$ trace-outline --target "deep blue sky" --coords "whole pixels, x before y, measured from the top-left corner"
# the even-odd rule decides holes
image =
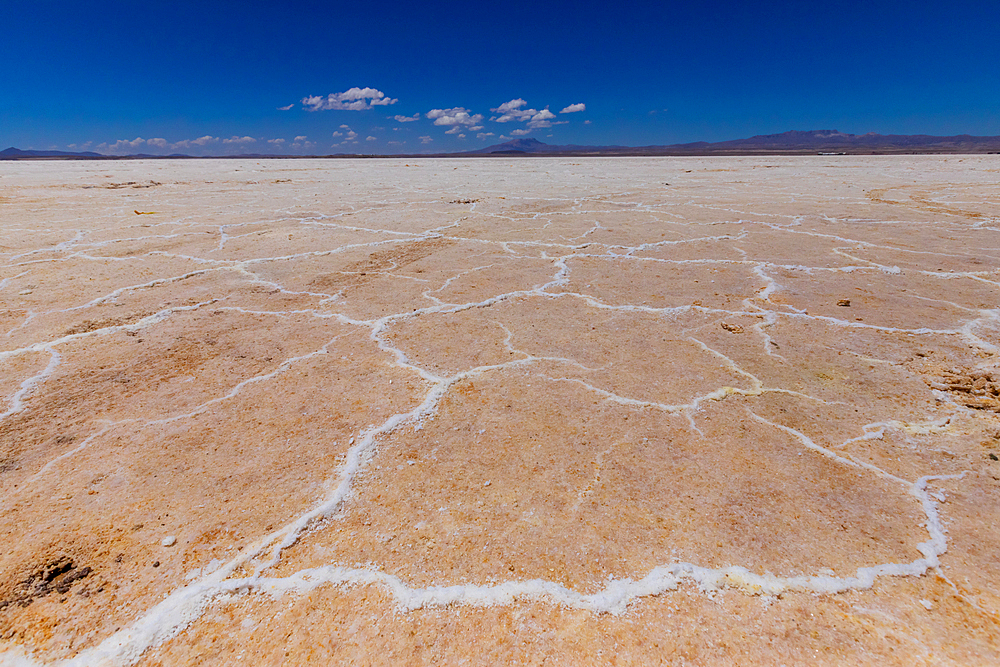
[[[519,134],[551,143],[642,145],[737,138],[792,129],[837,129],[852,132],[1000,135],[1000,2],[656,2],[518,2],[319,1],[243,2],[3,0],[0,4],[0,147],[88,149],[102,152],[216,154],[240,152],[324,153],[453,151],[483,147]],[[365,110],[306,109],[304,98],[327,96],[370,87],[396,103],[371,106],[372,96],[359,100]],[[500,104],[524,99],[518,110],[535,109],[534,123],[524,115],[501,124]],[[417,114],[419,120],[401,123],[392,117]],[[560,113],[578,103],[586,110]]]

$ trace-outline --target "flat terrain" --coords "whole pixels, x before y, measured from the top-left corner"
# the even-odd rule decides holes
[[[0,163],[0,665],[528,664],[533,665],[998,664],[1000,650],[1000,156],[269,161],[233,160]]]

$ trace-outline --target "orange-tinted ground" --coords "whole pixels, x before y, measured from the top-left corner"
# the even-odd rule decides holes
[[[997,664],[1000,654],[1000,156],[841,158],[232,161],[0,162],[0,665],[336,664]]]

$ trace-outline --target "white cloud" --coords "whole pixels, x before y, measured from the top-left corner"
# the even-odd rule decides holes
[[[342,136],[345,134],[339,131],[335,131],[331,134],[334,138]]]
[[[529,129],[515,129],[511,131],[511,135],[516,136],[521,136],[529,134],[532,131]]]
[[[222,140],[224,144],[245,144],[254,143],[257,141],[253,137],[247,136],[241,137],[234,135],[233,137],[226,139]]]
[[[352,141],[356,139],[358,135],[355,131],[351,130],[346,134],[345,141]]]
[[[396,103],[397,99],[389,98],[381,91],[371,88],[362,88],[354,87],[340,93],[332,93],[325,97],[321,96],[308,96],[302,99],[301,103],[311,111],[326,110],[349,110],[354,111],[367,110],[377,106],[390,105]]]
[[[458,135],[459,140],[460,139],[464,139],[466,138],[466,134],[462,133]]]
[[[480,124],[483,119],[482,114],[470,114],[469,110],[463,107],[457,107],[448,109],[433,109],[426,114],[426,118],[434,120],[434,125],[439,126],[475,126]]]
[[[283,107],[278,107],[277,110],[285,111],[289,110],[295,106],[294,103]]]
[[[339,126],[341,129],[349,130],[351,129],[348,125],[344,124],[343,124]]]
[[[592,122],[591,120],[585,120],[583,123],[588,125],[593,123]]]
[[[168,146],[168,142],[162,138],[151,138],[146,141],[147,145],[162,149],[164,149]]]
[[[514,120],[522,120],[522,116],[529,116],[538,112],[535,110],[521,110],[527,103],[524,99],[516,98],[500,105],[496,108],[492,108],[491,111],[501,114],[499,117],[490,118],[497,122],[508,122]]]
[[[219,142],[219,138],[208,135],[191,140],[182,140],[173,144],[173,148],[178,149],[188,149],[192,147],[203,147],[211,143]]]
[[[401,123],[412,122],[416,121],[420,119],[420,113],[416,113],[412,116],[397,115],[392,118]]]
[[[445,132],[445,134],[447,134],[451,135],[460,133],[463,129],[463,126],[459,125],[454,125],[452,128]]]
[[[487,137],[491,137],[495,134],[491,132],[486,132],[488,133],[478,133],[477,136],[478,139],[483,139]]]
[[[294,138],[294,141],[298,142],[305,141],[308,137],[304,135],[299,135]]]
[[[583,103],[575,103],[577,104],[572,104],[562,109],[560,113],[572,113],[584,111],[586,110],[586,105]]]
[[[267,143],[272,144],[272,145],[277,147],[282,145],[285,143],[285,139],[281,138],[275,138],[277,139],[273,139],[267,140]]]
[[[422,144],[427,144],[432,142],[433,141],[432,137],[428,136],[421,136],[419,138]]]
[[[368,136],[367,138],[366,136],[366,141],[376,141],[377,139],[377,137],[373,136]]]
[[[520,98],[518,98],[502,104],[491,110],[501,115],[490,118],[493,122],[503,123],[515,121],[528,123],[530,129],[546,128],[558,123],[552,122],[557,116],[547,108],[539,110],[532,108],[524,108],[528,102]]]
[[[134,151],[141,146],[145,144],[145,140],[139,137],[133,140],[118,140],[112,144],[102,143],[97,146],[98,152],[116,154],[126,154]]]

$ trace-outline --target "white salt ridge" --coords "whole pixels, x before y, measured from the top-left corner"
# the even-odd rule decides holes
[[[24,400],[34,389],[55,371],[61,360],[61,356],[50,346],[44,346],[42,349],[50,354],[50,360],[44,369],[35,375],[26,379],[20,384],[19,388],[9,400],[10,406],[6,411],[0,414],[0,421],[20,411],[24,408]],[[0,355],[0,359],[4,359],[4,355]]]
[[[752,418],[794,435],[808,448],[845,465],[867,469],[883,477],[904,484],[920,502],[927,519],[925,526],[930,539],[915,546],[923,556],[909,563],[894,563],[858,568],[853,576],[807,575],[787,577],[756,573],[740,566],[712,569],[685,562],[655,567],[641,580],[610,578],[603,589],[587,595],[548,580],[510,581],[493,585],[410,586],[401,579],[372,568],[354,568],[332,565],[305,569],[286,577],[264,577],[260,573],[277,563],[282,550],[295,543],[310,521],[333,514],[350,492],[350,479],[359,471],[377,436],[432,413],[446,388],[438,384],[414,412],[394,415],[380,426],[365,432],[360,442],[349,450],[339,485],[323,504],[247,549],[229,563],[192,584],[180,588],[130,626],[68,660],[42,664],[18,651],[0,654],[3,663],[18,667],[35,667],[45,664],[73,667],[135,664],[146,650],[172,638],[197,619],[214,598],[230,593],[257,592],[275,596],[307,592],[323,585],[345,586],[378,585],[388,590],[402,610],[453,605],[484,607],[511,604],[518,600],[537,600],[602,613],[621,614],[632,601],[673,591],[686,580],[708,594],[723,588],[736,588],[749,594],[774,596],[791,590],[828,594],[871,588],[879,576],[919,576],[940,565],[939,557],[947,550],[947,538],[935,503],[926,487],[933,480],[961,479],[965,474],[924,476],[911,483],[871,465],[844,457],[815,443],[804,434],[751,413]],[[257,567],[252,577],[228,579],[239,567],[251,561],[277,539],[269,561]]]

